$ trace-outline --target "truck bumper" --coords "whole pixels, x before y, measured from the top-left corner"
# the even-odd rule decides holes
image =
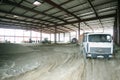
[[[98,57],[111,58],[114,56],[111,54],[97,54],[93,53],[89,53],[85,55],[87,56],[85,57],[97,58]]]

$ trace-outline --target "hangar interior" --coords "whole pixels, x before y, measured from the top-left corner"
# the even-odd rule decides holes
[[[95,32],[103,32],[106,30],[111,29],[113,30],[113,26],[115,25],[119,26],[119,24],[114,22],[119,22],[119,17],[114,17],[119,15],[118,2],[117,0],[94,0],[40,0],[40,5],[35,5],[33,4],[35,0],[1,0],[0,7],[0,27],[3,28],[17,29],[32,30],[36,31],[41,33],[40,36],[41,38],[42,36],[41,34],[43,33],[54,34],[54,41],[56,44],[56,34],[64,33],[61,35],[64,35],[65,33],[69,33],[73,31],[73,32],[77,32],[77,38],[79,41],[79,38],[80,32],[84,32],[88,31]],[[115,34],[114,34],[115,38],[117,38],[115,42],[117,42],[119,45],[119,35]],[[114,33],[115,33],[119,32],[115,27],[114,29],[115,30]]]
[[[57,80],[119,80],[120,78],[119,73],[120,75],[120,54],[116,54],[120,52],[119,48],[120,44],[120,0],[0,0],[0,40],[2,40],[0,44],[0,80]],[[95,60],[89,59],[87,61],[81,53],[83,53],[81,47],[75,44],[69,44],[74,37],[78,40],[78,44],[81,44],[82,40],[82,34],[86,32],[94,32],[109,33],[113,35],[113,40],[116,47],[114,48],[115,52],[115,58],[109,60],[103,59],[105,60]],[[40,42],[44,43],[44,39],[48,41],[48,44],[43,45],[39,44]],[[16,44],[17,40],[19,42],[28,43],[26,44]],[[9,42],[9,38],[12,38],[12,43]],[[53,43],[56,44],[49,44],[49,41]],[[11,32],[10,29],[14,29]],[[57,44],[61,42],[63,44]],[[103,71],[107,71],[104,74]],[[99,74],[96,72],[99,71]],[[21,40],[17,39],[20,38]]]

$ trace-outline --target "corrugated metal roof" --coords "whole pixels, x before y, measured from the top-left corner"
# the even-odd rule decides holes
[[[54,33],[55,31],[54,27],[57,26],[58,26],[57,31],[60,32],[67,32],[77,30],[78,22],[81,22],[80,27],[81,25],[81,29],[86,30],[94,30],[99,28],[112,27],[113,27],[115,19],[116,10],[118,6],[118,4],[117,0],[37,0],[42,3],[40,4],[42,5],[38,6],[33,5],[34,0],[1,0],[0,5],[0,24],[2,25],[6,25],[11,28],[20,28],[20,24],[22,25],[21,28],[22,29],[26,27],[27,30],[29,26],[29,29],[39,30],[43,29],[43,31],[47,33],[52,32]],[[18,23],[19,27],[15,25],[17,25]],[[6,27],[6,26],[4,26],[2,27]],[[91,20],[93,21],[90,21]],[[12,27],[13,26],[15,27]]]

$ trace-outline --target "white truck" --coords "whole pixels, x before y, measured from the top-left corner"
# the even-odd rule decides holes
[[[99,57],[100,56],[104,56],[102,57],[107,58],[112,57],[113,53],[113,42],[111,34],[99,33],[84,33],[83,36],[83,52],[85,53],[85,57],[88,58],[88,57],[95,58]]]

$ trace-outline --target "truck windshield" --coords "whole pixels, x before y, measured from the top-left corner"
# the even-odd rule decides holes
[[[111,42],[111,38],[112,40],[111,35],[107,34],[93,34],[88,36],[90,37],[88,38],[89,42]]]

